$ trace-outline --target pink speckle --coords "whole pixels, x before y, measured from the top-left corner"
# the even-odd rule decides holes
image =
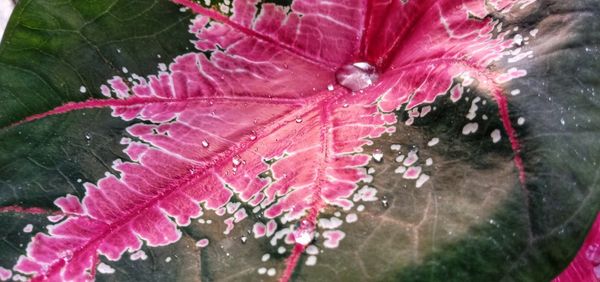
[[[206,239],[202,239],[196,242],[196,246],[200,248],[204,248],[204,247],[208,246],[209,242],[209,240],[205,238]]]
[[[419,166],[413,166],[415,167],[410,167],[404,172],[403,177],[405,179],[417,179],[419,176],[421,172],[422,168]]]
[[[507,72],[498,76],[495,80],[498,83],[504,83],[516,78],[524,77],[527,73],[527,71],[523,70],[519,70],[516,68],[509,68]]]
[[[336,248],[338,247],[341,240],[345,237],[345,233],[341,231],[337,230],[327,230],[329,231],[324,231],[322,235],[326,239],[323,243],[324,247],[329,248]]]
[[[8,281],[12,276],[12,271],[3,267],[0,266],[0,280],[3,281]]]
[[[23,231],[24,233],[28,233],[32,232],[33,228],[33,225],[32,224],[27,224],[23,229]]]
[[[277,228],[277,224],[275,220],[272,219],[268,221],[266,227],[267,227],[266,236],[269,237],[275,232]]]
[[[234,222],[237,223],[244,219],[248,217],[246,210],[242,208],[243,209],[239,209],[236,213],[235,211],[234,218]]]
[[[451,94],[450,98],[452,102],[457,102],[461,98],[463,94],[463,90],[462,86],[458,85],[457,85],[450,90]]]
[[[360,189],[354,194],[353,199],[354,202],[361,201],[369,202],[371,201],[375,201],[377,200],[376,193],[377,195],[377,190],[373,188],[368,186],[364,186],[364,187]]]
[[[255,238],[260,238],[264,236],[265,235],[266,227],[263,223],[258,222],[253,225],[252,233],[253,232]]]
[[[232,217],[230,217],[226,219],[225,218],[224,222],[226,225],[226,230],[222,233],[227,235],[228,234],[233,230],[234,226],[234,218]]]

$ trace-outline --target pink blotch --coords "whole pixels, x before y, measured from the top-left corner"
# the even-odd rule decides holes
[[[204,247],[208,246],[209,242],[209,240],[205,238],[206,239],[202,239],[196,242],[196,246],[200,248],[204,248]]]
[[[410,167],[404,172],[403,177],[405,179],[417,179],[419,176],[421,172],[422,168],[420,166],[416,166],[414,167]]]
[[[327,230],[329,231],[324,231],[322,235],[325,239],[323,243],[324,247],[329,248],[336,248],[338,247],[341,240],[346,236],[345,233],[339,230]]]
[[[264,236],[265,235],[266,227],[263,223],[259,222],[258,222],[253,225],[252,233],[253,232],[255,238],[260,238]]]
[[[0,266],[0,281],[8,281],[12,276],[12,271],[10,269],[6,269],[6,268]]]
[[[234,222],[237,223],[244,219],[248,216],[245,209],[241,208],[243,209],[239,209],[236,213],[235,211],[234,218]]]
[[[223,234],[227,235],[233,230],[234,226],[234,218],[232,217],[230,217],[224,220],[225,225],[226,223],[226,228]]]

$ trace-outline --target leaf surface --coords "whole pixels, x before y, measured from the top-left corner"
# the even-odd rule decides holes
[[[176,5],[163,2],[120,2],[79,5],[30,1],[19,2],[0,51],[2,96],[7,102],[0,110],[7,153],[6,163],[17,161],[22,170],[8,164],[2,198],[5,213],[31,214],[29,207],[39,207],[57,222],[32,238],[23,257],[7,256],[6,267],[17,262],[13,270],[36,280],[82,280],[97,279],[138,280],[147,275],[159,280],[170,274],[182,279],[226,280],[272,278],[305,280],[334,279],[388,280],[491,279],[549,279],[560,272],[575,251],[596,211],[597,185],[592,168],[598,152],[593,140],[594,93],[596,81],[581,74],[577,88],[591,95],[568,96],[542,87],[562,81],[559,73],[554,80],[539,79],[548,51],[561,50],[553,68],[582,67],[568,60],[561,43],[578,42],[587,49],[597,43],[597,37],[543,39],[556,29],[566,34],[583,34],[586,13],[562,13],[570,7],[525,2],[493,1],[484,6],[483,1],[352,1],[328,2],[294,1],[291,5],[242,1],[205,7],[186,0],[176,0],[190,10],[182,13]],[[548,103],[562,111],[562,118],[550,123],[547,112],[536,110]],[[545,135],[549,132],[570,131],[591,136],[563,142],[569,135]],[[162,56],[175,59],[154,75],[152,69]],[[377,73],[368,73],[354,62],[369,62]],[[568,116],[583,119],[564,129]],[[571,26],[555,27],[557,21],[571,21]],[[578,4],[586,12],[595,2]],[[598,64],[590,60],[584,69],[594,69]],[[186,29],[195,37],[190,46]],[[569,174],[557,172],[568,164]],[[160,272],[132,271],[157,268]],[[34,14],[47,9],[45,17]]]

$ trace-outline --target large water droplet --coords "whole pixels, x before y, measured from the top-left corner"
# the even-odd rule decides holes
[[[292,234],[295,242],[298,244],[304,245],[308,245],[313,240],[314,236],[314,225],[307,221],[308,220],[305,220],[301,221],[298,227],[294,230]]]
[[[343,66],[336,72],[336,79],[339,84],[353,91],[357,91],[365,88],[375,83],[378,79],[378,74],[376,68],[368,63],[364,62],[359,62]]]

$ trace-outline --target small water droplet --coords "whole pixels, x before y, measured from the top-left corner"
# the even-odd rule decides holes
[[[343,105],[344,108],[348,108],[349,106],[350,105],[346,103],[344,104]]]
[[[210,145],[209,144],[207,140],[203,140],[201,143],[204,148],[206,148]]]
[[[239,156],[235,156],[232,160],[234,166],[237,166],[241,164],[241,160],[240,160]]]
[[[301,117],[296,117],[296,121],[295,119],[296,123],[301,123],[303,121]]]
[[[372,154],[373,158],[376,162],[381,162],[383,157],[383,152],[379,149],[375,149]]]
[[[384,196],[382,200],[381,201],[382,205],[387,208],[388,206],[388,202],[387,197]]]
[[[330,85],[327,86],[327,88],[329,91],[333,91],[334,90],[334,86],[330,84]]]
[[[364,62],[356,62],[358,63],[349,64],[341,67],[336,73],[336,79],[339,84],[347,88],[352,91],[358,91],[374,84],[378,79],[378,74],[376,68],[368,63]]]

